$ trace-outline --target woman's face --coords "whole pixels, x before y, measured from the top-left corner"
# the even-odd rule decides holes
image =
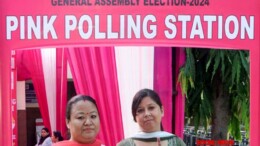
[[[58,141],[58,137],[57,139],[54,135],[54,132],[51,137],[53,143],[59,142]]]
[[[93,143],[95,140],[97,134],[98,134],[100,128],[100,124],[99,115],[96,107],[92,102],[85,100],[86,101],[81,100],[83,101],[78,101],[78,102],[72,105],[71,114],[71,118],[68,122],[67,120],[67,126],[70,130],[71,138],[71,140],[76,141],[80,143]]]
[[[42,137],[46,137],[49,133],[47,132],[43,129],[41,131],[41,135]]]
[[[136,120],[140,127],[143,132],[151,132],[160,131],[161,129],[161,120],[163,116],[164,112],[163,113],[163,108],[159,108],[161,107],[151,98],[147,96],[148,97],[143,98],[139,106],[138,107],[136,115]]]

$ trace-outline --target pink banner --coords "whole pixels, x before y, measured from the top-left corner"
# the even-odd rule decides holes
[[[4,44],[13,49],[55,45],[55,46],[74,45],[115,45],[143,45],[152,44],[172,46],[193,46],[199,45],[205,47],[213,46],[221,48],[234,48],[247,49],[253,47],[252,42],[256,41],[255,34],[259,32],[259,28],[255,25],[259,23],[259,15],[256,5],[260,3],[256,0],[246,1],[228,0],[230,1],[218,0],[146,0],[142,1],[136,0],[111,1],[91,0],[54,0],[46,1],[24,0],[22,1],[16,1],[14,5],[7,1],[1,1],[2,8],[1,11],[3,17],[1,17],[2,30],[1,37],[1,44]]]

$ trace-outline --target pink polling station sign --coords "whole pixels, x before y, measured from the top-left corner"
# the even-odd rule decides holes
[[[130,45],[138,46],[142,45],[159,46],[201,47],[212,48],[239,49],[250,50],[250,146],[258,146],[260,134],[260,78],[259,61],[260,50],[259,26],[260,24],[260,0],[254,0],[249,1],[235,0],[145,0],[47,0],[37,1],[33,0],[13,1],[1,0],[0,5],[0,46],[0,122],[0,145],[9,146],[12,144],[12,138],[11,85],[13,84],[11,78],[11,50],[35,48],[50,46],[54,47],[73,46],[125,46]]]

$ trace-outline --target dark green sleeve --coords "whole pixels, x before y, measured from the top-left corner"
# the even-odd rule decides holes
[[[186,145],[183,141],[183,140],[175,136],[176,137],[171,138],[168,142],[168,146],[186,146]]]
[[[177,142],[178,146],[186,146],[186,145],[183,141],[182,139],[178,138],[177,137]]]
[[[135,146],[134,141],[131,139],[125,139],[123,140],[118,143],[117,142],[117,146]]]

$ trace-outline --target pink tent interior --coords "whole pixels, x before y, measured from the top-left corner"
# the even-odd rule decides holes
[[[242,49],[250,51],[250,146],[258,146],[260,133],[260,77],[260,58],[260,34],[260,0],[244,1],[237,1],[233,0],[227,1],[196,0],[170,1],[131,1],[132,3],[125,2],[124,4],[115,2],[102,4],[89,0],[87,4],[74,1],[67,2],[55,0],[49,1],[41,1],[27,0],[11,2],[6,0],[0,1],[0,19],[1,25],[0,30],[0,98],[0,145],[11,145],[12,141],[12,124],[11,101],[14,91],[14,83],[15,79],[11,78],[11,51],[21,49],[30,49],[49,46],[49,47],[88,46],[142,46],[146,45],[153,46],[197,47],[235,49]]]

